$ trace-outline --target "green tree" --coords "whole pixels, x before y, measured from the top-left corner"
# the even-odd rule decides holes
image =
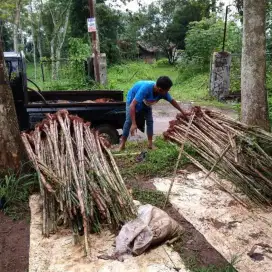
[[[203,16],[205,16],[209,15],[209,11],[208,6],[205,6],[197,1],[193,1],[191,2],[187,2],[184,4],[177,7],[173,15],[173,19],[172,21],[168,26],[166,30],[166,35],[169,40],[174,43],[179,47],[177,48],[184,49],[185,47],[185,38],[190,22],[199,21],[201,20]]]
[[[6,51],[12,51],[13,47],[12,31],[7,25],[4,21],[2,21],[0,27],[1,31],[0,33],[0,37],[2,37],[3,41],[3,50]]]
[[[117,44],[118,36],[119,32],[121,28],[121,15],[120,11],[116,10],[105,4],[105,0],[96,0],[96,14],[100,44],[100,50],[102,53],[106,53],[108,59],[110,63],[116,63],[119,59],[119,49]],[[87,31],[87,19],[90,15],[88,5],[88,0],[72,0],[71,13],[71,36],[77,38],[83,38],[87,42],[89,39],[89,35]]]
[[[43,24],[50,47],[50,57],[52,61],[52,79],[57,79],[58,70],[59,66],[59,60],[61,59],[62,51],[65,42],[69,24],[71,3],[72,0],[50,0],[43,3],[44,8],[43,9]]]
[[[141,17],[139,28],[140,32],[139,39],[143,40],[146,43],[161,48],[172,64],[175,60],[175,51],[177,48],[181,49],[185,49],[185,39],[189,26],[190,22],[198,21],[205,17],[210,17],[211,11],[215,9],[215,2],[208,0],[201,1],[199,0],[182,1],[172,0],[162,0],[151,4],[147,7],[143,7],[138,13],[138,17]]]

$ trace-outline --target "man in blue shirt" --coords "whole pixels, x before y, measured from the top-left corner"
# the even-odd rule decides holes
[[[186,112],[182,110],[178,103],[173,99],[169,93],[169,91],[173,84],[170,78],[166,76],[161,76],[156,82],[152,81],[138,81],[129,91],[127,96],[126,109],[126,120],[123,129],[123,134],[121,140],[120,150],[125,149],[125,145],[130,132],[133,137],[137,130],[136,117],[136,113],[143,111],[145,117],[147,128],[148,148],[152,149],[153,147],[152,141],[153,137],[153,126],[152,105],[156,104],[162,98],[170,103],[178,110],[184,115],[186,116]]]

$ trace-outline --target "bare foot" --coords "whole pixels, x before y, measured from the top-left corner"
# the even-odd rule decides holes
[[[153,145],[150,146],[149,144],[148,149],[152,150],[156,150],[157,148]]]

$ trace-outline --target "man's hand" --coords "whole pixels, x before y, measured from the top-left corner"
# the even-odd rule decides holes
[[[130,129],[131,136],[135,136],[135,133],[137,133],[137,125],[136,124],[132,124],[131,128]]]
[[[191,116],[192,112],[193,111],[187,111],[181,110],[183,111],[179,111],[186,117]]]
[[[189,116],[191,115],[191,111],[187,112],[189,111],[184,111],[177,102],[173,99],[170,103],[178,110],[182,113],[185,118],[188,119],[188,115]]]

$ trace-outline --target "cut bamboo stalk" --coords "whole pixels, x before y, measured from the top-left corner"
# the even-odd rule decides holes
[[[185,136],[180,149],[178,158],[175,166],[172,180],[170,185],[168,191],[165,202],[163,208],[165,209],[166,206],[169,200],[169,198],[173,185],[174,184],[177,173],[178,168],[184,147],[188,134],[194,119],[195,115],[195,113],[193,113],[193,114],[190,118],[187,129],[185,133]]]

